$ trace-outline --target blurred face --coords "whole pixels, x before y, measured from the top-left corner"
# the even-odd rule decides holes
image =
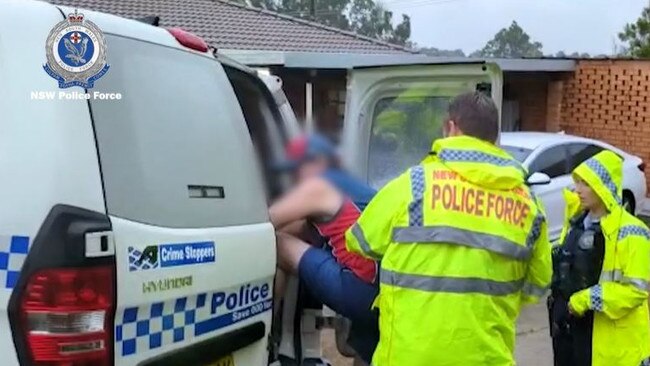
[[[575,183],[575,189],[580,199],[583,209],[590,210],[590,211],[599,209],[604,208],[604,204],[592,188],[583,180],[577,177],[574,177]]]
[[[312,177],[320,175],[327,170],[329,166],[329,162],[327,158],[323,157],[318,157],[318,158],[307,161],[301,164],[297,170],[295,174],[295,179],[299,182]]]

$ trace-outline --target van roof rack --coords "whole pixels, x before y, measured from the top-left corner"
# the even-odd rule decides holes
[[[147,17],[137,18],[136,20],[147,24],[155,26],[159,26],[160,17],[158,16],[145,16]]]

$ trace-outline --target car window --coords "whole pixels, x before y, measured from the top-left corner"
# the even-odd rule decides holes
[[[567,162],[567,154],[566,145],[561,145],[552,147],[544,151],[534,159],[529,168],[529,173],[541,172],[546,174],[552,178],[567,174],[569,173]]]
[[[223,66],[231,83],[240,105],[262,168],[266,183],[267,195],[270,200],[278,196],[283,190],[282,182],[277,175],[275,167],[278,161],[284,158],[284,146],[286,142],[286,133],[284,129],[283,122],[272,95],[268,91],[265,84],[254,76],[230,66]]]
[[[568,146],[570,165],[570,171],[572,171],[579,165],[586,160],[590,158],[605,149],[596,145],[584,143],[575,143]]]
[[[102,172],[108,214],[131,220],[164,227],[199,228],[260,223],[268,220],[262,180],[254,162],[256,157],[240,106],[222,66],[216,60],[184,51],[111,35],[106,35],[109,49],[108,59],[111,69],[94,89],[101,92],[122,92],[122,99],[109,101],[90,100]]]
[[[524,162],[527,157],[531,154],[533,150],[516,146],[502,145],[501,147],[513,157],[520,162]]]
[[[428,153],[434,140],[442,136],[442,124],[446,114],[450,97],[402,95],[398,97],[388,97],[380,99],[376,104],[373,112],[368,161],[368,183],[374,187],[380,187],[410,167],[421,161]]]

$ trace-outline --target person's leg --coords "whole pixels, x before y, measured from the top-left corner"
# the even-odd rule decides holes
[[[281,301],[284,295],[288,279],[288,274],[296,274],[299,262],[304,254],[311,246],[307,243],[289,234],[282,232],[276,232],[277,254],[277,258],[278,268],[276,274],[274,285],[274,315],[279,311]]]
[[[348,343],[366,363],[370,363],[373,354],[379,339],[378,322],[377,312],[370,309],[378,292],[377,286],[367,283],[359,278],[352,272],[339,264],[329,251],[311,247],[303,256],[299,264],[299,276],[311,294],[318,300],[339,314],[351,320],[351,326]]]

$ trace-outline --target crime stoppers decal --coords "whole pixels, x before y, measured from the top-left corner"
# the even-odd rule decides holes
[[[214,242],[208,241],[206,242],[180,243],[154,245],[145,247],[142,251],[133,247],[128,247],[129,265],[129,271],[134,271],[147,270],[161,268],[182,266],[199,264],[215,262],[216,256]]]

